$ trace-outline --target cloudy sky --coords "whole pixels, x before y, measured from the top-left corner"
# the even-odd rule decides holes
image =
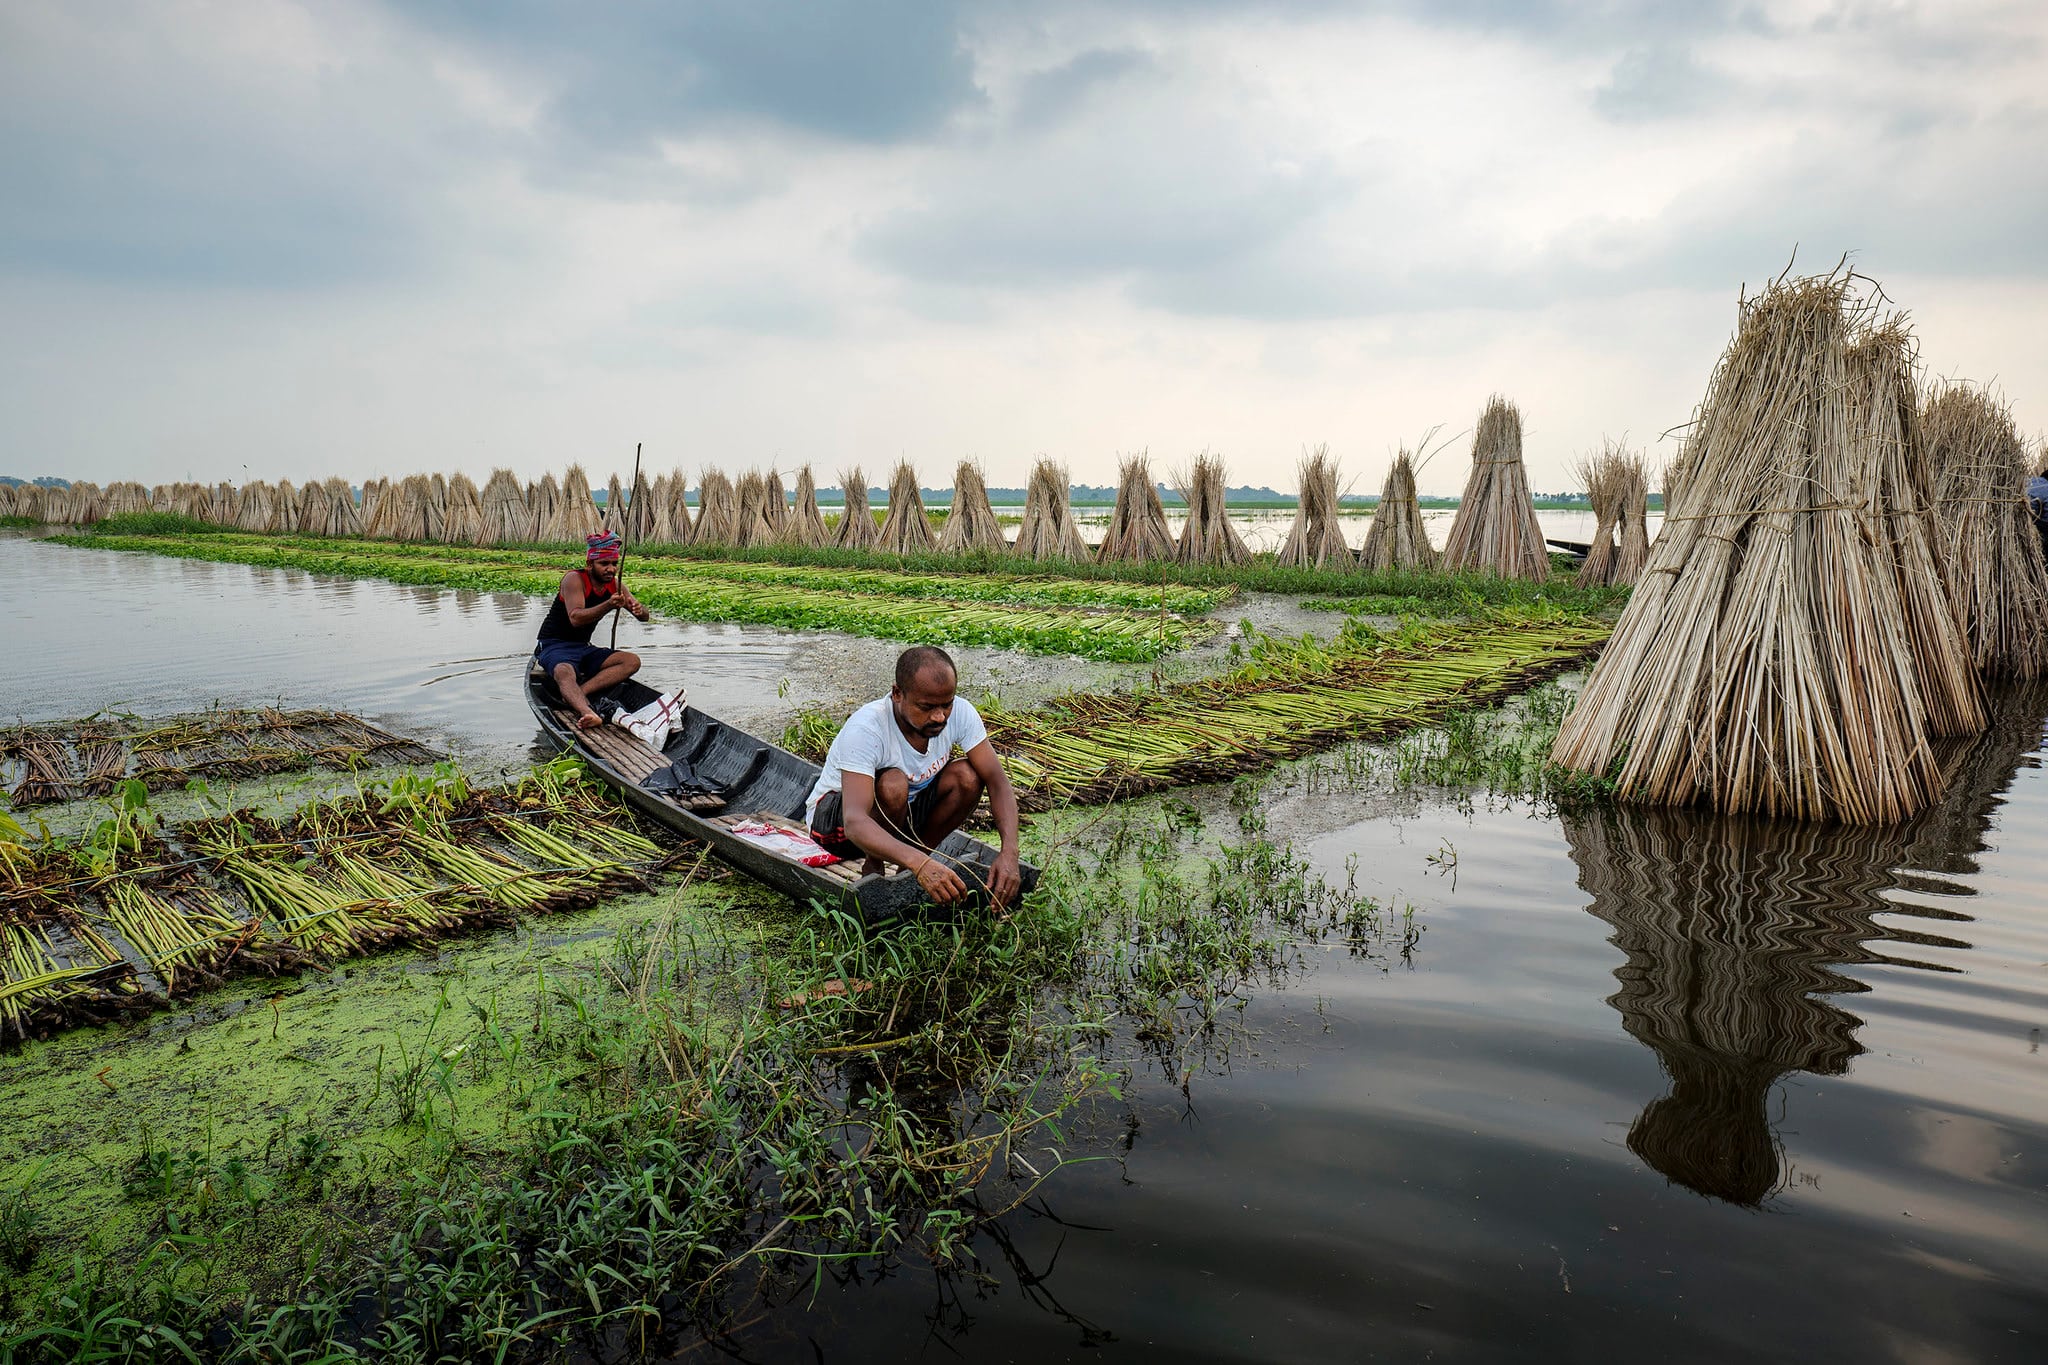
[[[1109,481],[1117,453],[1148,449],[1163,473],[1206,446],[1225,455],[1233,480],[1289,488],[1303,447],[1326,442],[1365,492],[1398,444],[1466,431],[1492,391],[1519,402],[1535,484],[1566,487],[1568,462],[1608,434],[1650,446],[1688,415],[1732,326],[1738,295],[1786,266],[1829,267],[1846,251],[1912,316],[1931,372],[2000,382],[2027,431],[2048,427],[2048,11],[2039,0],[1746,3],[1664,0],[1266,0],[710,0],[576,5],[529,0],[0,0],[0,474],[229,479],[629,465],[636,440],[656,468],[914,462],[933,486],[965,455],[1012,485],[1041,452],[1068,461],[1076,480]],[[1425,489],[1455,492],[1466,469],[1460,442],[1424,472]]]

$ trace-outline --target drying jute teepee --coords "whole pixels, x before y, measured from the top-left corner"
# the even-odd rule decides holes
[[[1419,509],[1414,460],[1410,452],[1402,446],[1391,465],[1359,556],[1360,568],[1371,572],[1399,568],[1432,568],[1437,563],[1437,552],[1428,542]]]
[[[1575,468],[1588,493],[1597,524],[1587,557],[1577,574],[1577,585],[1591,587],[1632,584],[1639,575],[1647,556],[1648,544],[1644,515],[1648,474],[1642,456],[1618,442],[1608,441],[1599,454],[1579,461]]]
[[[841,518],[834,532],[833,544],[840,548],[870,550],[879,544],[879,531],[869,505],[869,492],[863,469],[857,467],[842,472],[843,506]]]
[[[964,459],[957,465],[949,514],[938,535],[937,545],[941,551],[949,553],[980,551],[1005,552],[1009,545],[989,500],[984,473],[979,462]]]
[[[1073,520],[1070,502],[1071,493],[1066,468],[1048,459],[1040,459],[1035,463],[1027,485],[1025,506],[1015,548],[1017,555],[1034,560],[1087,560],[1090,552]]]
[[[1537,520],[1522,455],[1522,424],[1518,408],[1497,394],[1488,401],[1476,429],[1472,450],[1472,467],[1442,554],[1445,569],[1464,569],[1541,581],[1549,576],[1550,564],[1543,534]]]
[[[899,461],[890,483],[888,510],[879,537],[880,549],[893,554],[927,553],[936,548],[936,540],[929,523],[915,470],[908,461]]]
[[[727,543],[740,547],[767,545],[775,540],[775,531],[768,512],[769,492],[766,477],[758,472],[750,472],[742,476],[738,486],[737,501],[738,510],[732,535]]]
[[[782,537],[784,543],[807,548],[819,548],[831,543],[817,500],[815,480],[811,466],[806,462],[799,470],[795,481],[793,506],[784,526]]]
[[[1096,556],[1103,561],[1141,562],[1171,562],[1175,556],[1175,544],[1159,493],[1151,475],[1148,452],[1120,458],[1118,487],[1114,509]]]
[[[1854,296],[1854,275],[1841,272],[1775,283],[1742,303],[1735,335],[1717,365],[1688,439],[1676,495],[1646,569],[1553,748],[1553,760],[1573,770],[1611,777],[1625,800],[1858,823],[1892,822],[1927,806],[1942,791],[1916,640],[1939,638],[1938,622],[1915,628],[1907,612],[1927,608],[1901,592],[1900,524],[1917,515],[1899,468],[1910,456],[1884,450],[1870,405],[1882,385],[1851,355],[1872,326],[1875,306]]]
[[[493,469],[480,494],[484,544],[520,544],[532,539],[533,514],[525,492],[516,476],[506,469]]]
[[[2006,405],[1981,388],[1951,382],[1930,392],[1922,412],[1922,427],[1937,473],[1937,501],[1942,537],[1941,553],[1976,668],[1986,676],[2029,678],[2048,676],[2048,568],[2044,568],[2039,536],[2024,491],[2034,466]]]
[[[1225,468],[1220,457],[1204,452],[1196,457],[1191,468],[1180,477],[1179,490],[1188,508],[1187,519],[1178,544],[1176,558],[1183,564],[1236,565],[1248,562],[1251,554],[1227,516],[1227,489]]]
[[[732,483],[726,474],[716,468],[706,468],[700,476],[698,518],[692,534],[692,544],[732,546],[738,544],[740,509],[738,498]]]
[[[1316,449],[1299,464],[1300,489],[1296,518],[1275,562],[1277,566],[1300,568],[1350,567],[1354,559],[1344,540],[1338,517],[1341,494],[1338,466],[1324,445]]]

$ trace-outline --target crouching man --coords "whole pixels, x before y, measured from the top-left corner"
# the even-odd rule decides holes
[[[987,892],[997,906],[1013,901],[1020,885],[1016,796],[975,707],[956,695],[957,671],[949,655],[934,647],[913,647],[899,657],[891,693],[856,710],[834,740],[808,803],[808,822],[813,839],[842,858],[863,858],[863,875],[881,871],[885,860],[911,869],[925,894],[944,905],[966,896],[971,888],[956,869],[934,852],[948,835],[963,826],[986,791],[1001,841],[1000,854],[991,867]]]

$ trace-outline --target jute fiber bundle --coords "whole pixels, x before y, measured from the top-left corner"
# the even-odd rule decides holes
[[[606,491],[606,499],[603,509],[604,525],[625,539],[628,535],[627,500],[618,475],[615,471],[609,478]]]
[[[211,523],[228,528],[236,527],[238,521],[240,501],[240,495],[231,483],[223,481],[213,486],[209,509],[205,517]]]
[[[443,542],[447,540],[449,509],[449,490],[447,477],[437,471],[429,478],[429,498],[425,523],[426,533],[423,538],[430,541]]]
[[[1117,497],[1104,538],[1097,550],[1098,560],[1130,562],[1171,562],[1175,557],[1176,547],[1158,489],[1152,477],[1147,452],[1120,459]]]
[[[1879,498],[1886,496],[1871,441],[1859,439],[1849,354],[1857,321],[1848,308],[1852,276],[1779,280],[1741,305],[1737,332],[1714,371],[1689,439],[1688,466],[1646,569],[1553,749],[1553,760],[1576,771],[1613,776],[1626,800],[1857,823],[1889,823],[1924,807],[1940,795],[1941,776],[1928,741],[1928,716]]]
[[[1617,526],[1619,514],[1618,464],[1610,444],[1600,455],[1580,459],[1573,464],[1573,472],[1587,493],[1597,522],[1586,555],[1575,580],[1581,586],[1605,586],[1612,581],[1613,566],[1618,553]]]
[[[1341,494],[1337,462],[1329,456],[1327,446],[1320,446],[1299,464],[1299,495],[1296,519],[1275,561],[1278,567],[1323,568],[1338,565],[1349,567],[1355,560],[1344,540],[1338,518]]]
[[[1421,503],[1415,499],[1415,458],[1404,445],[1395,452],[1395,462],[1386,471],[1386,483],[1380,484],[1380,505],[1372,511],[1372,526],[1366,527],[1366,542],[1358,547],[1358,568],[1373,571],[1380,569],[1435,569],[1436,548],[1421,525]]]
[[[1650,542],[1647,525],[1647,503],[1650,475],[1645,457],[1639,452],[1624,454],[1627,485],[1620,495],[1620,539],[1611,582],[1630,586],[1638,581],[1648,561]]]
[[[1597,526],[1586,559],[1575,580],[1581,587],[1632,584],[1640,574],[1649,554],[1645,515],[1648,473],[1642,456],[1617,442],[1608,441],[1598,455],[1579,461],[1575,470],[1588,491]]]
[[[580,546],[587,536],[599,530],[603,524],[603,518],[597,508],[587,475],[580,464],[572,464],[565,474],[553,520],[543,540]]]
[[[634,514],[639,543],[650,545],[678,544],[673,521],[675,494],[672,486],[674,475],[664,474],[656,477],[647,487],[644,499],[636,494],[635,503],[641,506]]]
[[[1009,545],[989,499],[984,472],[977,461],[961,460],[956,467],[950,512],[937,538],[938,549],[950,553],[980,551],[1007,552]]]
[[[102,512],[104,517],[110,517],[148,511],[152,507],[151,493],[138,482],[130,481],[116,481],[106,486],[102,496]]]
[[[1921,426],[1937,471],[1937,501],[1942,537],[1941,551],[1975,667],[1985,676],[2031,678],[2048,676],[2048,568],[2044,568],[2038,532],[2027,503],[2024,487],[2035,466],[2004,402],[1981,388],[1946,383],[1928,395]]]
[[[241,492],[234,523],[235,527],[243,532],[264,533],[271,530],[276,510],[275,489],[266,481],[258,480],[246,485]]]
[[[40,486],[37,491],[38,505],[42,519],[49,524],[66,524],[71,521],[72,497],[69,485],[61,487],[53,486]]]
[[[767,510],[769,493],[765,476],[758,472],[749,472],[742,477],[738,486],[738,512],[734,522],[734,533],[727,543],[739,547],[773,544],[775,532]]]
[[[1196,457],[1190,469],[1179,476],[1179,490],[1189,512],[1177,547],[1176,560],[1185,564],[1237,565],[1249,562],[1250,552],[1226,515],[1227,486],[1225,468],[1220,458],[1205,451]]]
[[[526,487],[526,498],[529,509],[529,520],[525,540],[536,543],[547,542],[558,514],[561,498],[560,488],[551,472]]]
[[[483,527],[483,543],[509,545],[529,542],[533,537],[533,512],[524,489],[515,475],[503,468],[493,469],[480,494],[480,504]]]
[[[338,476],[332,476],[317,485],[306,485],[309,492],[317,487],[318,491],[313,510],[301,520],[316,523],[320,529],[307,533],[328,537],[353,537],[361,534],[363,525],[354,490],[348,481]]]
[[[798,470],[795,482],[793,508],[785,524],[782,538],[784,543],[807,548],[824,547],[830,543],[830,536],[818,504],[815,481],[811,465],[807,463]]]
[[[677,468],[670,473],[668,487],[668,507],[667,518],[671,537],[670,544],[687,544],[692,540],[695,520],[688,504],[686,479],[681,469]]]
[[[1442,555],[1444,568],[1477,570],[1503,577],[1543,581],[1550,574],[1550,561],[1533,502],[1522,457],[1522,423],[1517,407],[1495,394],[1481,413],[1472,448],[1472,467]]]
[[[763,515],[769,525],[772,541],[781,542],[788,524],[788,495],[778,469],[771,467],[764,476],[764,490]]]
[[[19,516],[41,521],[44,515],[44,490],[35,484],[23,484],[13,490],[13,514]]]
[[[291,480],[285,478],[273,487],[272,494],[272,509],[269,523],[264,529],[271,534],[289,534],[295,530],[299,499],[298,490]]]
[[[1089,557],[1089,550],[1072,518],[1070,486],[1066,469],[1048,459],[1040,459],[1035,463],[1027,485],[1025,506],[1015,548],[1017,555],[1037,561],[1056,560],[1083,561]]]
[[[867,550],[875,548],[879,542],[879,529],[870,510],[868,488],[863,470],[857,467],[841,472],[844,500],[841,518],[834,532],[833,543],[840,548]]]
[[[880,534],[880,548],[885,552],[902,555],[930,552],[936,548],[936,541],[923,502],[916,472],[908,461],[899,461],[890,483],[888,509]]]
[[[16,486],[9,484],[0,484],[0,516],[12,516],[19,515]]]
[[[178,484],[157,484],[150,491],[150,511],[169,512],[173,510]],[[7,494],[0,494],[0,515],[5,515],[9,503]]]
[[[652,522],[652,504],[653,498],[651,476],[642,468],[635,471],[633,486],[627,492],[624,510],[623,534],[628,545],[640,544],[648,537]]]
[[[288,529],[291,533],[315,535],[324,533],[310,528],[324,525],[326,520],[323,488],[318,481],[310,480],[298,490],[288,520]]]
[[[381,534],[378,528],[381,523],[382,511],[389,488],[387,479],[369,479],[364,483],[361,504],[358,515],[361,532],[366,538],[379,538]]]
[[[443,524],[442,539],[449,544],[480,545],[488,542],[489,534],[480,492],[472,480],[465,474],[458,472],[447,479],[445,484],[447,501]]]
[[[707,467],[700,476],[698,517],[693,533],[692,544],[732,546],[738,544],[740,509],[738,495],[730,479],[723,471]]]
[[[1858,450],[1853,464],[1874,468],[1875,484],[1866,494],[1890,556],[1930,735],[1949,736],[1977,733],[1986,724],[1981,692],[1947,571],[1936,557],[1939,529],[1933,466],[1918,419],[1917,348],[1903,320],[1895,317],[1864,328],[1851,345],[1848,360]]]

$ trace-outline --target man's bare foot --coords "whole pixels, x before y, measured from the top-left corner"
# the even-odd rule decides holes
[[[886,865],[883,859],[875,857],[868,857],[863,860],[860,869],[860,876],[878,875],[884,872]]]
[[[594,730],[602,727],[604,720],[593,711],[586,711],[577,717],[576,725],[579,730]]]
[[[850,981],[834,977],[821,983],[810,992],[798,992],[785,997],[778,1002],[779,1008],[794,1009],[829,998],[865,992],[873,987],[873,983],[857,978]]]

